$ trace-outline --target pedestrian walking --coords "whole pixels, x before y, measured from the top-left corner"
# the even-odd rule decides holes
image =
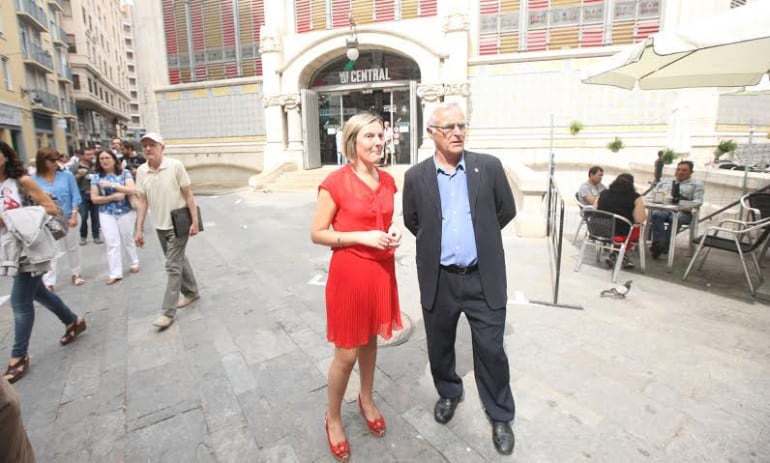
[[[106,244],[106,251],[109,270],[107,285],[112,285],[121,281],[123,277],[122,254],[128,257],[130,273],[137,273],[139,269],[139,260],[133,235],[135,224],[136,214],[131,207],[128,197],[136,192],[133,178],[128,170],[123,168],[113,152],[105,150],[100,153],[96,166],[96,173],[92,176],[91,193],[92,201],[100,207],[99,220]]]
[[[352,117],[344,125],[341,145],[348,163],[328,176],[319,187],[318,200],[311,231],[312,242],[332,247],[326,291],[327,339],[335,345],[334,357],[328,373],[328,409],[325,419],[328,445],[333,456],[339,461],[348,461],[350,448],[346,438],[341,416],[341,406],[350,374],[355,364],[359,364],[360,382],[359,409],[370,431],[377,436],[385,435],[386,423],[373,400],[374,375],[377,353],[377,335],[389,340],[393,330],[402,328],[395,273],[395,249],[400,245],[401,231],[392,223],[396,186],[393,177],[376,167],[380,161],[384,144],[382,120],[377,115],[364,113]]]
[[[142,137],[141,142],[147,162],[137,167],[136,193],[138,200],[137,216],[134,236],[136,245],[141,248],[144,244],[143,229],[148,207],[151,211],[152,222],[166,259],[167,283],[161,307],[162,313],[153,321],[153,325],[162,330],[168,328],[174,321],[177,308],[182,308],[199,299],[199,291],[193,270],[186,256],[187,239],[198,234],[199,226],[196,201],[192,191],[190,178],[182,163],[174,159],[164,156],[165,144],[164,140],[159,134],[150,132]],[[187,234],[175,234],[170,211],[187,206],[191,215],[191,224]]]
[[[30,367],[28,349],[35,316],[33,301],[37,302],[56,315],[65,326],[65,335],[58,341],[63,345],[69,344],[77,339],[80,334],[86,330],[86,320],[72,312],[59,296],[47,289],[42,280],[43,274],[51,265],[51,260],[57,251],[56,244],[46,227],[35,231],[35,237],[32,245],[24,247],[17,257],[18,271],[14,277],[10,298],[14,316],[14,341],[10,362],[3,377],[10,383],[18,381],[28,372]],[[5,222],[9,215],[9,211],[21,208],[23,195],[28,196],[48,214],[52,215],[57,212],[57,205],[30,176],[26,175],[25,170],[16,153],[7,143],[0,141],[0,190],[2,197],[0,204],[0,227],[10,228],[11,224]],[[41,213],[35,208],[22,208],[30,214]],[[56,159],[51,156],[49,163],[55,164]]]
[[[34,452],[23,425],[20,401],[18,395],[13,387],[4,378],[0,378],[0,462],[27,463],[35,463],[35,459]]]
[[[80,246],[87,245],[88,227],[88,222],[90,217],[92,237],[95,244],[101,244],[98,206],[91,201],[90,192],[90,177],[94,172],[96,152],[95,148],[88,148],[83,151],[77,164],[73,165],[70,171],[75,177],[81,197],[81,202],[79,214],[81,222],[80,227]]]
[[[78,244],[78,214],[81,201],[80,192],[74,177],[70,171],[59,169],[58,161],[61,155],[51,148],[41,148],[36,154],[36,174],[32,177],[40,186],[50,196],[63,212],[68,221],[69,230],[65,237],[58,242],[63,254],[66,254],[70,269],[70,276],[72,284],[76,286],[82,286],[86,282],[81,276],[81,256]],[[51,263],[51,268],[43,277],[43,282],[49,291],[54,291],[57,281],[57,258]]]
[[[463,399],[463,384],[455,369],[455,340],[459,316],[464,313],[471,328],[475,379],[482,404],[492,424],[493,444],[500,454],[512,454],[514,446],[514,435],[510,425],[514,417],[514,401],[510,386],[509,366],[503,343],[507,303],[505,262],[501,229],[514,218],[516,211],[513,195],[500,160],[492,156],[464,150],[466,120],[462,110],[455,102],[438,105],[429,118],[427,131],[435,143],[434,155],[409,169],[405,174],[403,198],[403,213],[405,225],[416,237],[416,261],[431,372],[439,397],[434,409],[434,419],[443,425],[451,420],[458,404]]]

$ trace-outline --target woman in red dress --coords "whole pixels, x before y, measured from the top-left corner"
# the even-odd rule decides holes
[[[364,113],[354,116],[345,123],[343,131],[343,151],[349,163],[329,175],[319,187],[318,201],[311,232],[312,242],[333,248],[326,289],[327,339],[335,345],[334,357],[328,375],[328,410],[325,418],[327,437],[331,453],[339,461],[347,461],[350,453],[341,418],[341,405],[351,371],[358,360],[360,376],[359,408],[371,432],[379,437],[385,434],[385,421],[373,401],[373,384],[377,350],[377,335],[389,340],[393,330],[402,328],[395,273],[395,249],[400,244],[401,232],[392,222],[396,185],[392,176],[376,167],[380,160],[384,145],[383,124],[378,115]]]

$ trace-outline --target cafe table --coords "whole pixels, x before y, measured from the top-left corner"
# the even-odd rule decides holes
[[[672,213],[672,217],[669,231],[671,235],[669,242],[667,266],[668,272],[671,272],[675,254],[675,249],[676,235],[678,231],[680,217],[682,213],[692,213],[692,218],[689,224],[689,231],[690,235],[689,244],[692,250],[692,244],[697,234],[697,230],[699,209],[701,205],[700,201],[681,200],[676,204],[671,201],[671,198],[667,198],[661,202],[655,202],[652,197],[644,197],[645,205],[648,211],[645,228],[646,232],[645,242],[649,242],[652,232],[652,212],[656,210],[668,211]]]

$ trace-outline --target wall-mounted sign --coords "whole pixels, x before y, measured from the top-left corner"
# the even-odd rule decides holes
[[[0,125],[15,126],[21,126],[21,111],[17,108],[0,103]]]
[[[363,69],[358,69],[347,71],[340,71],[339,76],[340,84],[365,83],[371,82],[386,81],[390,80],[389,72],[388,68],[374,67],[375,68]]]

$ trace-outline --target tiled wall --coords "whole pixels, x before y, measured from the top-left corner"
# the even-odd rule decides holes
[[[159,93],[157,103],[162,135],[168,139],[183,139],[229,137],[257,136],[265,134],[264,114],[261,87],[257,84],[167,91]]]

